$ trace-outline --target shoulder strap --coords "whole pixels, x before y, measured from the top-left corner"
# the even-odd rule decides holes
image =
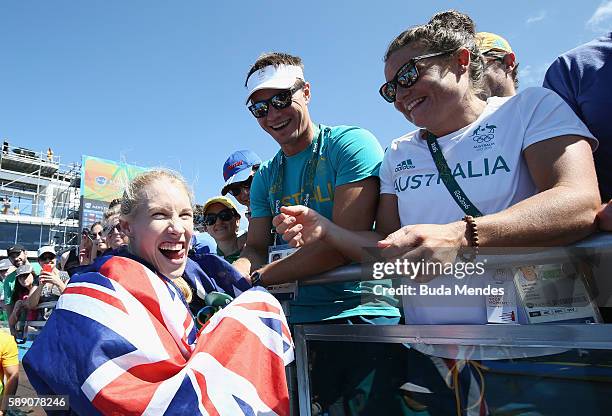
[[[427,144],[441,179],[449,192],[459,207],[463,210],[465,214],[474,217],[479,217],[483,215],[478,209],[470,200],[459,185],[455,179],[442,152],[437,140],[437,137],[427,130],[425,133]]]

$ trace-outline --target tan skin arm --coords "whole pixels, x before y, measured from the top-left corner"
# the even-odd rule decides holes
[[[400,223],[396,196],[389,194],[381,194],[377,210],[376,231],[351,231],[333,223],[316,212],[303,206],[283,207],[280,215],[274,218],[273,223],[277,229],[291,246],[296,247],[308,245],[317,240],[325,241],[341,252],[346,257],[357,262],[365,262],[369,254],[362,248],[377,247],[377,243],[387,235],[400,228]]]
[[[329,270],[347,263],[348,259],[326,241],[318,241],[303,248],[290,256],[260,268],[259,270],[263,277],[263,283],[267,285],[294,281]],[[332,217],[334,222],[343,228],[354,231],[362,231],[371,230],[377,205],[379,185],[377,177],[370,177],[363,180],[339,186],[335,188],[334,204]],[[264,253],[267,253],[267,246]]]
[[[10,365],[12,366],[3,367],[3,369],[6,381],[4,385],[4,389],[2,397],[2,403],[0,409],[6,409],[8,404],[8,396],[15,395],[18,387],[19,377],[19,365]],[[0,410],[0,416],[7,413],[5,410]]]
[[[562,136],[557,138],[536,143],[524,150],[523,154],[535,185],[541,192],[514,205],[500,212],[478,218],[477,222],[480,245],[492,247],[549,246],[566,245],[585,237],[595,230],[595,216],[600,204],[596,177],[590,145],[580,136]],[[378,245],[384,248],[382,254],[389,259],[411,257],[433,257],[435,248],[446,247],[458,248],[467,244],[466,234],[466,224],[462,221],[442,225],[422,224],[404,227],[389,236]]]
[[[493,247],[565,245],[583,238],[595,230],[595,216],[600,206],[597,183],[590,146],[581,136],[564,136],[540,142],[528,147],[523,153],[533,181],[541,192],[498,213],[477,218],[480,245]],[[377,231],[383,235],[396,228],[388,237],[378,243],[384,257],[389,259],[402,258],[435,258],[437,249],[453,247],[457,249],[468,244],[466,237],[466,224],[462,221],[445,224],[421,224],[405,226],[398,229],[399,219],[396,196],[383,194],[377,217]],[[347,232],[328,224],[312,212],[302,212],[296,217],[285,216],[277,218],[279,229],[295,245],[308,244],[318,239],[329,241],[348,255],[352,246],[371,244],[374,236]],[[358,252],[352,252],[351,257],[358,261]]]
[[[270,231],[271,227],[271,217],[260,217],[258,218],[251,218],[248,229],[246,245],[242,251],[240,257],[232,264],[242,275],[246,276],[250,275],[251,271],[257,269],[266,262],[266,255],[268,246],[272,244],[273,237]]]

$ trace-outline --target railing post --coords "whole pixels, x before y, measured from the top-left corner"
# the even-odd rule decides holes
[[[299,412],[300,416],[311,416],[310,383],[308,369],[309,369],[306,339],[304,333],[302,325],[294,325],[294,338],[296,357],[296,362],[299,396]]]

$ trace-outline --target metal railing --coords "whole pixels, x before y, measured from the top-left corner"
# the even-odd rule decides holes
[[[500,325],[496,324],[478,325],[325,325],[316,324],[295,325],[293,329],[296,352],[297,388],[300,415],[311,415],[311,383],[309,369],[308,342],[338,342],[428,345],[473,347],[493,350],[497,348],[505,352],[498,359],[516,359],[543,356],[569,350],[599,350],[606,360],[612,361],[612,324],[563,324],[547,323],[535,325]],[[499,253],[486,254],[487,266],[506,267],[529,264],[547,264],[585,259],[591,264],[600,265],[592,277],[597,291],[597,300],[600,307],[607,306],[612,296],[612,252],[612,233],[598,233],[567,247],[507,250],[511,253],[505,256]],[[363,270],[361,265],[348,265],[322,274],[299,283],[301,286],[356,281],[362,280]],[[528,362],[521,365],[530,367]]]

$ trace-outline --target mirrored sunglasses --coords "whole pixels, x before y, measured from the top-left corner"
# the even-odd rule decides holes
[[[267,116],[270,105],[276,109],[280,110],[289,107],[292,102],[292,96],[305,85],[303,82],[298,81],[293,87],[287,90],[284,90],[266,100],[255,102],[251,105],[248,108],[255,118],[261,118]]]
[[[415,84],[418,81],[419,75],[418,69],[416,65],[421,60],[453,53],[455,49],[446,51],[439,52],[418,56],[411,59],[406,63],[400,67],[393,79],[383,84],[379,90],[380,95],[388,102],[392,103],[396,100],[397,88],[399,86],[403,88],[408,88]]]
[[[214,225],[218,217],[222,221],[228,221],[234,218],[235,215],[233,210],[228,208],[216,213],[212,213],[204,214],[204,218],[203,221],[205,225],[210,226]]]

